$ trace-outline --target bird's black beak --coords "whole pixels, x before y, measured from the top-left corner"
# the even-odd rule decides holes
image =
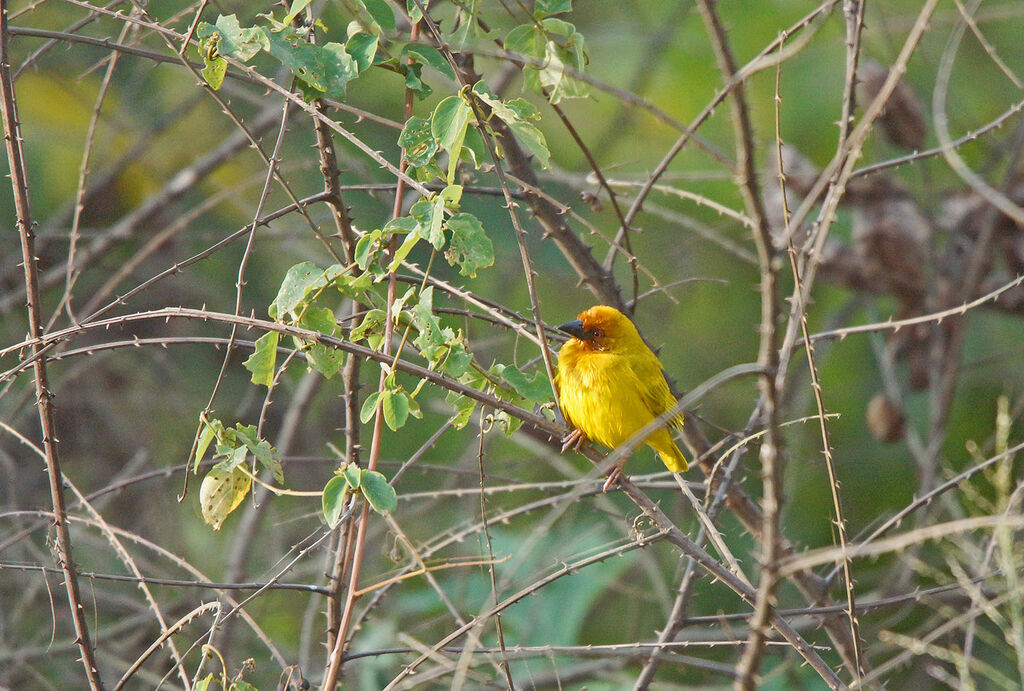
[[[584,328],[582,320],[575,320],[563,324],[557,327],[559,330],[571,335],[576,338],[585,341],[590,340],[590,336]]]

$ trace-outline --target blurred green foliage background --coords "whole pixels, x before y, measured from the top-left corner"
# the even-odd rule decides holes
[[[267,169],[245,145],[121,235],[116,229],[167,193],[169,182],[238,135],[236,127],[182,66],[122,53],[88,134],[111,50],[66,39],[19,72],[16,84],[44,282],[43,314],[55,331],[72,323],[63,306],[70,223],[86,143],[90,154],[78,249],[110,242],[83,264],[70,304],[79,309],[122,269],[103,304],[251,222]],[[106,491],[93,499],[106,519],[199,568],[208,580],[266,581],[320,528],[318,499],[266,496],[246,502],[218,533],[203,525],[193,484],[183,502],[176,501],[200,413],[218,376],[224,351],[202,342],[101,350],[51,363],[64,474],[84,494]],[[642,297],[634,318],[682,392],[731,366],[757,360],[760,301],[749,230],[704,205],[655,191],[636,220],[631,247],[664,289]],[[639,510],[618,492],[500,517],[563,491],[590,469],[589,463],[523,431],[507,437],[494,428],[484,440],[486,485],[508,487],[487,496],[492,542],[502,599],[560,566],[630,539]],[[1,561],[0,685],[61,689],[81,674],[60,602],[52,613],[40,573],[6,567],[51,563],[38,511],[49,507],[41,460],[7,432],[0,437]],[[723,86],[695,4],[579,1],[567,18],[586,38],[590,76],[688,124]],[[685,564],[672,546],[662,542],[594,565],[552,583],[506,611],[501,621],[508,646],[577,646],[651,641],[664,624]],[[864,410],[884,386],[876,355],[885,348],[885,333],[822,342],[816,350],[832,445],[850,536],[863,536],[923,492],[907,443],[883,444],[868,434]],[[940,439],[939,479],[977,462],[964,447],[971,440],[991,454],[998,396],[1009,396],[1016,417],[1023,380],[1020,313],[986,306],[967,315],[956,389]],[[807,44],[782,64],[778,94],[781,138],[821,168],[835,154],[846,59],[842,11],[837,7]],[[418,549],[479,521],[476,419],[464,430],[446,430],[398,482],[397,522]],[[994,52],[1019,76],[1024,70],[1019,38],[1024,12],[1018,2],[985,2],[975,15],[991,51],[969,36],[959,47],[945,105],[954,137],[982,128],[1020,99],[1020,92],[992,60]],[[637,104],[597,87],[589,97],[561,105],[609,179],[635,185],[615,188],[626,205],[680,133]],[[340,379],[307,381],[305,367],[292,365],[272,397],[263,434],[273,443],[291,409],[301,417],[284,460],[288,488],[322,489],[339,462],[327,445],[345,446]],[[554,165],[538,172],[545,193],[573,208],[569,223],[601,261],[619,224],[582,153],[541,96],[524,94],[539,107]],[[832,502],[814,420],[786,427],[784,534],[799,549],[835,545]],[[415,577],[388,589],[353,636],[352,652],[435,644],[453,626],[451,614],[427,580]],[[439,260],[431,273],[527,316],[531,307],[513,229],[499,196],[467,193],[463,207],[481,219],[495,247],[496,264],[469,281]],[[292,214],[257,230],[247,266],[241,313],[263,317],[288,267],[299,262],[331,263],[303,220]],[[172,305],[232,313],[243,240],[144,290],[110,313],[123,315]],[[272,590],[246,607],[287,661],[315,680],[324,662],[321,595]],[[104,672],[113,679],[157,632],[134,585],[98,581],[86,587]],[[524,688],[629,689],[646,655],[549,651],[513,663],[513,675]],[[901,554],[855,562],[858,597],[869,600],[950,582],[948,560],[969,563],[978,553],[956,543],[900,567]],[[565,322],[596,301],[521,204],[543,317],[549,325]],[[788,0],[754,2],[717,2],[739,65],[745,63],[818,5]],[[897,299],[820,280],[807,314],[811,332],[899,317]],[[9,231],[0,236],[0,347],[22,343],[27,326],[13,198],[5,191],[0,204]],[[690,142],[659,182],[740,210],[736,180],[712,155]],[[694,646],[660,669],[655,688],[725,685],[742,645]],[[756,380],[747,377],[713,389],[693,411],[713,442],[743,430],[757,399]],[[922,3],[890,0],[867,4],[861,55],[892,64]],[[937,67],[959,15],[956,4],[942,2],[907,67],[906,84],[921,100],[928,124]],[[939,155],[890,170],[938,229],[944,202],[966,188]],[[538,348],[486,322],[448,314],[444,323],[463,329],[477,361],[538,368]],[[389,477],[451,417],[442,392],[428,388],[420,399],[425,417],[383,437],[381,469]],[[310,118],[293,111],[280,154],[281,171],[300,197],[322,190]],[[918,632],[946,614],[942,603],[862,614],[862,633],[876,665],[900,652],[879,639],[879,630]],[[225,422],[257,423],[266,391],[250,383],[241,349],[228,364],[214,409]],[[176,320],[137,322],[74,337],[71,349],[130,338],[226,337],[224,325]],[[373,69],[349,85],[347,104],[397,123],[403,119],[404,85],[397,74]],[[770,67],[745,84],[766,189],[775,141],[775,69]],[[995,186],[1017,161],[1014,119],[957,150]],[[432,576],[467,620],[493,603],[486,567],[440,569]],[[249,124],[266,119],[259,135],[269,151],[276,136],[282,99],[230,78],[220,92]],[[257,667],[245,678],[272,689],[280,671],[256,636],[238,621],[221,649],[232,671],[251,656]],[[2,382],[0,420],[33,439],[38,437],[30,372]],[[63,31],[87,13],[78,3],[10,3],[10,26]],[[409,559],[401,540],[376,516],[370,530],[365,582],[381,580]],[[765,688],[818,688],[821,682],[788,648],[770,646],[763,668]],[[997,493],[986,479],[915,515],[912,525],[980,513]],[[96,526],[74,525],[75,557],[82,572],[126,573]],[[345,667],[352,688],[383,688],[411,657],[393,653],[354,660]],[[909,428],[930,443],[936,393],[911,389],[903,364],[895,371]],[[146,29],[103,15],[79,32],[170,55],[166,46]],[[341,125],[396,163],[398,129],[348,112],[330,111]],[[364,232],[390,219],[392,192],[345,190],[355,225]],[[518,71],[481,38],[474,67],[508,99],[519,94]],[[342,186],[394,181],[348,142],[336,137]],[[694,617],[750,611],[733,593],[701,577],[688,612]],[[797,355],[782,410],[785,421],[815,414],[804,356]],[[694,513],[669,480],[647,490],[685,533],[698,533]],[[323,586],[330,561],[326,542],[298,560],[280,580]],[[744,567],[756,574],[757,545],[728,511],[718,525]],[[728,101],[701,127],[698,134],[731,158],[735,153]],[[1005,627],[984,621],[989,640],[975,654],[1015,680],[1015,659],[996,645]],[[886,676],[894,688],[935,681],[926,670],[942,660],[921,655]],[[153,577],[191,578],[167,557],[133,543],[134,558]],[[483,2],[479,8],[498,36],[526,20],[520,6]],[[184,32],[196,8],[176,1],[152,0],[148,14]],[[158,590],[173,620],[215,592],[165,587]],[[436,555],[433,564],[486,554],[481,531],[472,530]],[[342,36],[352,16],[349,2],[313,3],[330,37]],[[898,157],[905,153],[876,132],[868,139],[861,166]],[[422,118],[457,87],[434,72],[424,72],[435,93],[412,108]],[[244,23],[279,7],[220,1],[203,16],[236,12]],[[44,41],[14,32],[9,39],[15,71]],[[759,463],[753,446],[740,469],[743,490],[760,497]],[[627,467],[636,480],[663,469],[646,448]],[[737,621],[687,627],[693,638],[730,636]],[[843,207],[830,234],[851,243],[851,210]],[[165,656],[147,666],[140,688],[152,686],[169,667]],[[466,687],[505,683],[483,662]],[[620,257],[614,271],[626,299],[633,298],[630,268]],[[807,603],[786,583],[777,597],[780,608]],[[253,65],[283,85],[290,79],[269,59]],[[330,211],[322,204],[310,208],[312,218],[331,233]],[[364,394],[377,385],[378,367],[363,365]],[[288,197],[274,185],[264,209],[286,206]],[[942,253],[957,237],[936,230],[933,250]],[[431,255],[422,242],[408,260],[425,268]],[[465,184],[494,188],[495,176],[478,172]],[[801,629],[815,644],[829,641],[810,621]],[[0,359],[5,372],[19,363],[17,349]],[[181,639],[198,640],[206,623],[196,623]],[[781,271],[783,296],[793,290],[789,269]],[[443,28],[453,8],[436,2]],[[653,288],[649,275],[640,273],[640,294]],[[465,309],[465,303],[449,296],[442,306]],[[496,646],[493,625],[479,642]]]

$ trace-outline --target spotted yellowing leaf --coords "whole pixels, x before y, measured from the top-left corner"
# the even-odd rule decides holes
[[[238,507],[250,490],[252,480],[242,469],[229,463],[219,463],[211,469],[202,482],[199,495],[201,508],[204,519],[214,530],[219,530],[227,516]]]

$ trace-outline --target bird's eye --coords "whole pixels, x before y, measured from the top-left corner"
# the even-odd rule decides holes
[[[596,329],[592,331],[592,336],[595,338],[600,338],[604,335],[602,331],[600,329]]]

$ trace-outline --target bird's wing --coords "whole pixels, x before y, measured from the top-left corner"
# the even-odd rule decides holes
[[[652,354],[652,358],[645,358],[641,361],[633,364],[640,386],[640,393],[645,405],[654,416],[658,416],[675,406],[677,401],[672,394],[659,361]],[[681,412],[669,421],[670,426],[680,429],[683,425],[683,417]]]

